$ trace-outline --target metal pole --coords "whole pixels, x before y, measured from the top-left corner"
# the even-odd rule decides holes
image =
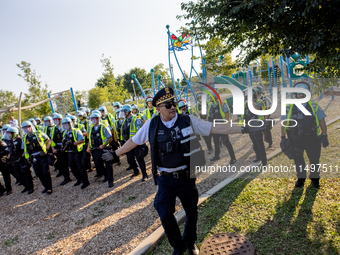
[[[78,110],[76,100],[74,94],[72,86],[71,88],[70,88],[73,101],[75,109],[76,112]]]
[[[288,57],[286,57],[287,65],[288,76],[290,85],[291,88],[292,86],[292,81],[290,71],[290,62]],[[293,93],[291,93],[291,98],[293,98]]]
[[[281,73],[282,83],[283,87],[286,87],[284,80],[283,67],[283,60],[281,55],[279,58],[280,59]]]
[[[155,92],[155,88],[154,75],[154,69],[149,70],[151,71],[152,79],[153,89],[154,97],[156,93]]]
[[[270,87],[270,93],[272,98],[272,86],[271,79],[271,75],[269,63],[268,57],[267,59],[268,72]]]
[[[52,111],[53,114],[54,112],[54,108],[52,103],[52,99],[50,102],[50,106]],[[52,98],[50,96],[50,93],[48,93],[48,98]]]
[[[18,106],[18,121],[19,127],[18,127],[20,135],[22,135],[21,126],[21,107],[22,97],[23,93],[21,92],[19,97]]]
[[[272,64],[273,70],[274,85],[276,87],[277,87],[276,76],[275,71],[275,67],[273,57],[271,57]]]
[[[135,101],[137,97],[136,96],[135,87],[134,86],[134,82],[135,81],[131,80],[132,86],[133,86],[134,96]]]

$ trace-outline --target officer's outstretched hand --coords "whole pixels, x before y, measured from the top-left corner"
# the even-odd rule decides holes
[[[321,144],[322,144],[324,148],[328,146],[329,146],[329,141],[327,135],[328,134],[322,134],[321,137]]]
[[[104,150],[104,152],[102,156],[102,159],[106,161],[113,161],[113,163],[115,163],[119,162],[119,159],[115,152],[115,151]]]
[[[249,123],[244,127],[241,128],[242,134],[247,133],[253,133],[265,130],[269,124],[267,121],[263,121],[263,122],[254,120],[250,122],[251,126],[250,127]]]

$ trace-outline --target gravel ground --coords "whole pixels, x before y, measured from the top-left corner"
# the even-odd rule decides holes
[[[95,172],[89,173],[90,186],[83,191],[78,187],[73,187],[73,182],[61,187],[59,185],[63,178],[55,178],[56,173],[51,169],[54,192],[51,196],[40,193],[43,189],[38,179],[34,179],[35,191],[32,195],[21,194],[20,192],[23,188],[13,184],[13,194],[8,196],[4,195],[0,200],[1,215],[0,220],[1,231],[0,242],[1,247],[0,254],[121,254],[127,254],[156,229],[160,224],[157,213],[153,207],[153,202],[157,189],[151,177],[151,165],[149,154],[146,159],[149,180],[140,183],[141,176],[130,179],[131,172],[126,172],[127,165],[126,158],[122,156],[122,166],[114,166],[115,184],[114,189],[109,189],[106,184],[94,178]],[[231,135],[230,139],[236,153],[237,161],[235,165],[238,168],[242,166],[251,164],[255,156],[250,139],[248,135]],[[200,175],[197,179],[197,185],[200,194],[204,193],[233,173],[226,174]],[[316,99],[327,114],[327,120],[331,120],[339,115],[337,111],[340,107],[340,97],[333,100],[329,97],[321,99]],[[268,154],[279,147],[280,137],[280,127],[277,122],[272,131],[274,144],[271,149],[267,149]],[[226,147],[222,147],[220,160],[213,163],[221,166],[227,165],[230,159],[226,151]],[[180,203],[177,201],[177,211],[181,209]],[[214,155],[207,155],[207,162]],[[279,116],[278,111],[273,116]],[[203,139],[201,143],[205,146]]]

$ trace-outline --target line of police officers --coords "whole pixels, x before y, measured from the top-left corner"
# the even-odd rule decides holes
[[[133,137],[143,124],[137,105],[126,105],[122,106],[117,101],[114,105],[115,111],[113,115],[108,112],[105,106],[91,112],[86,108],[80,109],[77,113],[77,117],[67,114],[65,118],[60,114],[54,112],[52,116],[46,116],[42,123],[40,118],[33,118],[22,123],[22,137],[20,137],[18,128],[7,125],[3,126],[0,148],[0,167],[5,183],[5,188],[0,182],[0,195],[6,192],[7,196],[12,193],[11,174],[16,178],[16,183],[25,187],[21,192],[30,194],[34,192],[31,165],[44,188],[42,193],[53,194],[50,170],[49,166],[53,166],[58,173],[56,177],[63,176],[64,180],[60,183],[61,187],[71,181],[69,168],[76,180],[73,186],[80,186],[82,190],[89,186],[88,173],[92,171],[91,166],[91,154],[96,168],[96,178],[104,177],[103,182],[108,182],[108,188],[114,187],[113,168],[113,162],[103,160],[102,155],[105,151],[115,150],[122,145],[129,139]],[[142,173],[142,182],[147,178],[146,167],[144,159],[148,152],[148,148],[145,144],[138,147],[132,152],[127,153],[127,160],[130,166],[127,170],[133,169],[132,177],[139,175],[137,161]],[[156,111],[146,114],[145,120],[150,119]],[[120,159],[116,163],[120,166]]]

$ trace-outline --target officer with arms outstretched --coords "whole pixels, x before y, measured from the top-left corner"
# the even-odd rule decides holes
[[[166,87],[158,92],[153,99],[152,103],[160,114],[145,122],[144,126],[130,139],[121,148],[114,152],[108,152],[103,155],[104,160],[117,160],[117,157],[132,150],[137,146],[145,143],[150,142],[151,151],[152,171],[155,182],[159,188],[155,198],[154,205],[159,215],[166,234],[170,243],[174,249],[174,254],[183,254],[189,248],[189,254],[198,254],[198,248],[194,245],[196,238],[197,210],[198,194],[194,178],[190,178],[190,170],[194,170],[196,165],[201,166],[205,164],[205,160],[204,153],[201,149],[197,135],[207,135],[211,132],[213,133],[228,134],[262,130],[264,127],[230,127],[226,125],[217,125],[213,128],[211,122],[207,122],[191,115],[177,114],[175,98],[173,89]],[[186,220],[184,233],[182,237],[174,215],[176,197],[179,197],[186,213]]]
[[[294,119],[297,125],[293,128],[294,123],[284,122],[285,126],[292,126],[290,127],[281,127],[281,147],[283,150],[283,145],[287,139],[286,134],[294,145],[292,149],[295,155],[293,156],[297,173],[298,180],[296,182],[295,186],[300,187],[304,186],[306,177],[305,162],[303,155],[304,151],[306,151],[311,166],[314,165],[316,171],[310,171],[310,178],[314,187],[319,188],[320,171],[318,169],[321,152],[321,144],[326,148],[329,144],[327,133],[327,128],[325,120],[326,115],[318,104],[317,102],[309,101],[302,105],[312,114],[309,116],[304,115],[295,105],[287,105],[286,110],[286,115],[281,116],[281,120]],[[294,85],[294,87],[310,90],[309,84],[305,82],[299,82]],[[307,97],[302,93],[294,93],[296,98],[301,99]]]
[[[40,131],[36,131],[33,125],[30,121],[25,121],[22,125],[22,129],[24,136],[22,145],[22,149],[24,149],[24,156],[29,162],[33,164],[33,168],[37,176],[40,180],[45,189],[41,192],[43,193],[52,194],[52,184],[51,177],[49,169],[47,154],[51,144],[51,141],[48,136],[44,133]]]

